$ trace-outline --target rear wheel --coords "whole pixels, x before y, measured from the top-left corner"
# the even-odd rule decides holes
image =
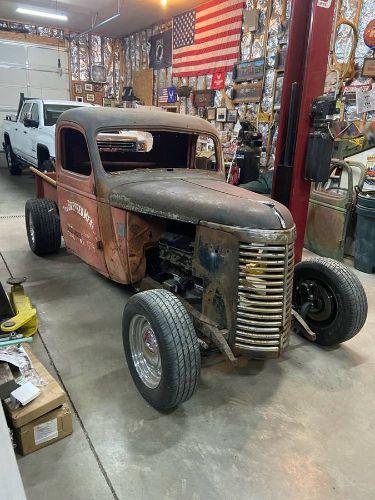
[[[26,201],[25,212],[26,226],[29,245],[32,251],[37,255],[44,255],[57,252],[61,245],[61,230],[55,202],[48,199],[34,199]]]
[[[159,410],[175,407],[190,398],[196,389],[199,380],[201,363],[199,343],[190,317],[179,299],[169,291],[157,289],[139,293],[135,295],[129,300],[124,309],[123,320],[123,338],[125,354],[130,372],[137,388],[146,401]]]
[[[5,145],[5,151],[6,159],[9,171],[11,175],[21,175],[22,171],[20,164],[15,155],[13,151],[10,143],[9,143]]]
[[[299,314],[303,317],[310,328],[316,335],[316,343],[327,346],[335,345],[348,340],[356,335],[362,328],[366,320],[368,308],[366,294],[357,276],[345,265],[332,259],[324,258],[317,258],[296,264],[294,278],[293,306]]]

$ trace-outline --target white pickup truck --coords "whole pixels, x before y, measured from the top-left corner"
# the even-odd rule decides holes
[[[42,171],[49,171],[54,169],[55,149],[55,125],[58,118],[63,112],[71,108],[81,106],[92,106],[92,104],[72,101],[57,100],[56,101],[26,98],[21,97],[18,113],[16,116],[7,116],[4,122],[4,136],[3,145],[9,170],[12,175],[20,175],[23,167],[29,165],[33,166]]]

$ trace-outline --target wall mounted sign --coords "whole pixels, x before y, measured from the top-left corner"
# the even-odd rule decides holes
[[[175,103],[177,100],[177,91],[176,87],[172,86],[171,87],[167,87],[159,89],[159,95],[158,99],[159,103]]]
[[[260,10],[258,9],[253,8],[249,10],[244,10],[243,15],[243,32],[246,33],[250,33],[258,31],[259,23]]]
[[[216,90],[220,90],[224,88],[225,84],[225,78],[226,74],[225,70],[216,70],[213,74],[211,85],[211,89]]]
[[[364,35],[363,36],[365,44],[372,49],[375,49],[375,19],[374,19],[367,25],[364,31]]]
[[[207,119],[210,120],[215,120],[216,118],[216,108],[212,107],[207,109]]]
[[[364,61],[362,68],[361,76],[364,77],[375,78],[375,59],[373,58],[365,58]]]
[[[226,122],[227,116],[227,108],[223,107],[221,108],[217,108],[216,117],[216,121],[221,122]]]
[[[236,109],[232,110],[228,110],[227,113],[227,122],[230,123],[236,123],[237,121],[238,113]]]
[[[275,65],[275,69],[280,70],[284,70],[285,68],[285,62],[286,58],[287,50],[286,48],[282,48],[277,51],[276,56]]]
[[[235,87],[233,90],[233,103],[243,103],[260,102],[262,96],[262,92],[263,88],[262,82],[254,82],[256,83],[251,83]]]
[[[211,107],[214,105],[215,91],[213,90],[201,90],[197,91],[194,91],[194,106],[197,107]]]
[[[258,58],[250,61],[240,62],[235,65],[233,71],[233,78],[235,82],[240,82],[249,81],[255,79],[262,79],[264,75],[265,69],[265,58]]]

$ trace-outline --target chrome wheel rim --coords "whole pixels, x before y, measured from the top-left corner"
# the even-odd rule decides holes
[[[160,383],[162,372],[161,360],[159,347],[156,336],[148,320],[142,315],[135,315],[131,320],[129,327],[129,340],[131,353],[134,365],[139,376],[142,381],[148,388],[155,389]]]
[[[33,245],[35,242],[35,230],[32,217],[29,213],[29,232],[30,238]]]

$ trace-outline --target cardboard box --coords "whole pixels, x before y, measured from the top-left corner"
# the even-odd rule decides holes
[[[14,430],[14,437],[17,445],[17,449],[22,455],[26,455],[64,438],[72,433],[72,418],[70,410],[67,404],[53,410],[42,416]]]
[[[8,405],[6,405],[7,412],[10,418],[12,424],[15,429],[19,428],[49,412],[63,405],[66,401],[66,396],[64,391],[57,382],[35,356],[32,352],[29,346],[23,346],[28,355],[35,370],[41,379],[48,383],[40,388],[41,393],[37,398],[29,403],[25,406],[14,410],[10,409]]]

